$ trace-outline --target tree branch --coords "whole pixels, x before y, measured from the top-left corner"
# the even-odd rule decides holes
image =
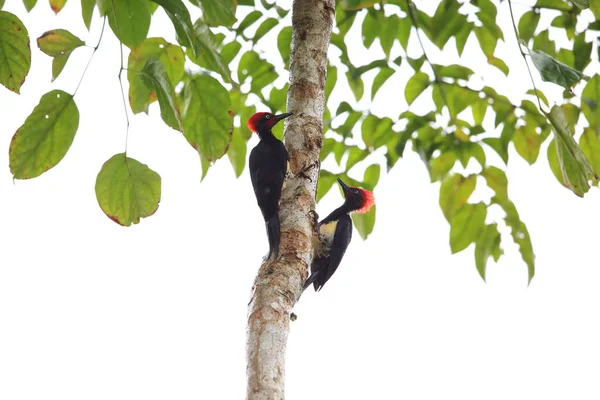
[[[318,162],[322,141],[327,56],[335,9],[335,0],[294,0],[292,12],[292,47],[290,63],[290,87],[287,100],[287,111],[295,114],[287,120],[285,131],[285,143],[290,156],[290,167],[293,173],[287,182],[280,202],[281,235],[280,254],[279,260],[263,262],[255,280],[248,313],[247,332],[247,400],[284,399],[284,378],[285,354],[291,311],[302,290],[302,285],[308,274],[308,268],[312,260],[312,239],[314,228],[312,213],[315,207],[316,185],[319,173]],[[294,175],[310,165],[317,166],[308,171],[309,179]]]

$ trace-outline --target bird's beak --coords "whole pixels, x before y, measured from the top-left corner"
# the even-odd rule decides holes
[[[292,113],[284,113],[275,116],[275,121],[278,122],[294,114]]]
[[[338,183],[339,183],[342,188],[345,198],[347,194],[350,189],[350,187],[343,182],[340,178],[337,178]]]

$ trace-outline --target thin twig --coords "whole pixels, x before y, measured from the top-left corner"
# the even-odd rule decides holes
[[[124,64],[123,45],[124,44],[120,43],[120,70],[118,76],[120,86],[121,90],[123,104],[125,113],[126,123],[126,128],[125,149],[125,153],[127,153],[128,143],[128,137],[130,125],[130,122],[127,109],[127,105],[125,93],[122,78],[122,73],[125,71]]]
[[[106,22],[106,15],[103,20],[103,22],[100,35],[97,44],[93,47],[93,51],[84,69],[80,79],[77,85],[73,94],[73,98],[74,97],[78,90],[88,69],[95,54],[98,49],[102,39]]]
[[[512,4],[511,0],[508,0],[510,14],[513,28],[517,42],[518,47],[521,54],[525,62],[529,76],[533,86],[536,96],[539,108],[542,113],[546,114],[542,107],[541,102],[530,67],[525,54],[522,49],[514,17],[513,13]]]

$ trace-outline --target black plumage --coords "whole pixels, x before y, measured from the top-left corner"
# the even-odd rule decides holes
[[[272,128],[280,121],[293,114],[289,113],[277,115],[263,112],[254,114],[248,121],[248,128],[258,134],[260,141],[251,151],[249,159],[249,167],[250,175],[257,202],[265,220],[269,246],[268,258],[277,257],[279,252],[280,232],[279,211],[279,202],[283,185],[286,175],[289,156],[284,144],[273,135]]]
[[[304,284],[304,289],[313,284],[315,291],[319,291],[332,276],[338,268],[352,238],[352,233],[353,227],[351,218],[349,214],[355,211],[361,213],[367,212],[374,203],[374,199],[373,195],[370,191],[360,188],[349,187],[338,177],[338,181],[342,188],[345,198],[345,202],[319,223],[319,239],[314,245],[315,250],[311,267],[311,274]]]

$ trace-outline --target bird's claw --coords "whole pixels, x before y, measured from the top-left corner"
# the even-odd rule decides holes
[[[307,179],[312,183],[312,178],[306,174],[307,172],[316,167],[320,165],[320,161],[317,159],[315,162],[308,165],[302,168],[299,172],[295,174],[295,178],[300,177]]]

